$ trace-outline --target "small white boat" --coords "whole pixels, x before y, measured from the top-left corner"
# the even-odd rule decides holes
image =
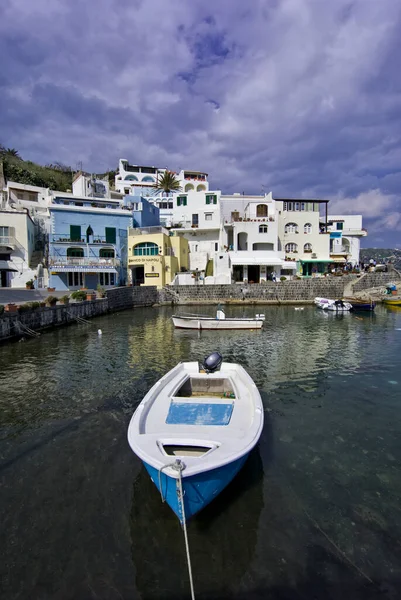
[[[216,317],[211,317],[199,315],[173,315],[172,318],[175,328],[194,329],[201,330],[244,329],[258,329],[262,328],[265,318],[265,314],[257,314],[255,318],[226,318],[224,310],[219,307],[216,314]]]
[[[215,498],[235,476],[243,465],[249,453],[258,441],[263,427],[264,415],[262,401],[258,390],[252,379],[240,365],[222,362],[222,356],[216,352],[206,358],[202,366],[197,362],[180,363],[157,382],[146,395],[132,417],[128,431],[128,441],[135,454],[141,459],[151,478],[165,500],[182,522],[196,513]]]
[[[314,302],[318,308],[329,311],[338,312],[350,312],[353,308],[352,304],[341,299],[336,300],[332,299],[320,298],[315,298]]]

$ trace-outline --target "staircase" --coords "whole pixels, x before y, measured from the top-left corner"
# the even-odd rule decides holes
[[[36,270],[39,264],[43,263],[43,251],[39,250],[36,250],[32,252],[31,260],[29,266],[31,270]]]

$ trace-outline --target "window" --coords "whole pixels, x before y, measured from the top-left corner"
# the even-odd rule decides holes
[[[205,213],[205,221],[212,221],[213,217],[213,214],[211,213]]]
[[[302,202],[301,205],[301,211],[305,211],[306,209],[306,207],[305,202]]]
[[[186,206],[187,204],[187,196],[177,196],[177,206]]]
[[[35,194],[29,194],[29,201],[33,201],[33,202],[37,201],[37,195]]]
[[[267,217],[268,215],[268,209],[267,205],[263,204],[259,204],[256,208],[256,215],[258,218]]]
[[[84,274],[79,272],[68,272],[68,287],[83,287],[84,285]]]
[[[287,243],[285,247],[285,251],[290,253],[297,252],[297,244],[290,242],[292,243]]]
[[[343,229],[344,223],[342,222],[337,222],[336,227],[336,228],[338,231],[342,231]]]
[[[268,233],[268,226],[266,225],[260,225],[259,228],[259,233],[266,234],[264,233]]]
[[[297,202],[295,204],[295,210],[298,211],[300,210],[300,204],[301,203]]]
[[[147,177],[143,177],[142,182],[149,182],[154,183],[155,179],[154,178],[150,176],[145,176]]]
[[[307,234],[311,234],[312,232],[312,224],[310,223],[306,223],[304,226],[304,233]]]
[[[291,233],[298,233],[298,226],[296,223],[290,222],[285,225],[285,232],[286,234]]]
[[[306,243],[304,246],[304,252],[312,252],[312,244],[310,243]]]
[[[169,202],[168,204],[168,208],[171,209],[173,209],[173,202]]]
[[[138,244],[133,248],[133,255],[138,256],[157,256],[159,253],[159,248],[157,244],[150,242],[146,242]]]
[[[80,258],[84,257],[84,252],[83,248],[78,248],[71,247],[67,248],[67,257]]]
[[[115,285],[115,273],[109,273],[105,272],[107,273],[100,273],[99,276],[99,284],[102,286],[111,286]]]
[[[130,189],[128,188],[124,188],[124,194],[129,195],[130,193]]]
[[[239,217],[240,215],[238,211],[234,211],[232,212],[231,213],[231,219],[233,222],[237,222],[239,221]]]
[[[9,235],[9,227],[7,226],[0,226],[0,237],[8,237]]]
[[[138,178],[134,175],[129,175],[125,177],[125,180],[128,181],[138,181]]]
[[[22,200],[23,200],[24,196],[23,193],[17,193],[17,199]]]
[[[217,204],[217,196],[213,194],[206,194],[206,204]]]
[[[81,226],[77,225],[70,225],[70,240],[73,241],[82,241],[81,234]]]
[[[115,244],[116,242],[116,228],[112,228],[106,227],[105,229],[106,243]]]
[[[218,242],[215,242],[215,251],[217,252],[219,248],[219,246]]]
[[[197,214],[192,214],[192,226],[198,226],[199,224],[199,215]]]
[[[102,258],[114,258],[115,256],[115,254],[114,249],[105,248],[101,248],[99,252],[99,257]]]

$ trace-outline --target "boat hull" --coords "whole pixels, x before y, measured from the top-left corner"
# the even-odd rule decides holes
[[[397,306],[401,307],[401,298],[391,299],[386,299],[387,298],[383,299],[383,301],[384,304],[390,306]]]
[[[172,316],[174,327],[183,329],[210,330],[246,329],[260,329],[263,325],[263,320],[249,319],[235,319],[195,318],[185,318]]]
[[[201,510],[215,498],[230,483],[240,470],[246,461],[248,454],[226,465],[210,470],[199,473],[189,477],[182,476],[182,483],[184,494],[185,519],[187,520]],[[162,471],[159,476],[159,471],[146,462],[142,462],[154,483],[164,499],[178,517],[181,523],[183,522],[182,510],[177,491],[177,485],[178,479],[169,476]]]

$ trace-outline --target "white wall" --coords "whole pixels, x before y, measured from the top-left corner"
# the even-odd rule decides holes
[[[325,260],[329,260],[330,238],[329,234],[320,234],[320,224],[319,211],[310,210],[298,211],[284,211],[282,202],[276,201],[278,209],[278,234],[282,250],[286,256],[290,256],[293,260],[306,259],[311,258],[311,253],[304,253],[304,247],[308,242],[312,247],[312,252],[318,259]],[[286,225],[290,223],[295,223],[298,228],[298,233],[286,233]],[[287,243],[296,243],[298,251],[296,253],[287,251],[285,249]],[[311,223],[311,233],[305,233],[305,225]]]

